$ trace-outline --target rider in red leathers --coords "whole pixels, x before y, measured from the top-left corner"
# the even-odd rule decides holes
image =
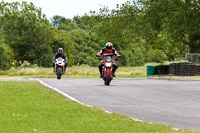
[[[120,59],[121,55],[119,54],[115,48],[113,48],[113,44],[111,42],[107,42],[105,47],[103,48],[98,52],[96,56],[97,56],[97,58],[101,59],[102,54],[104,56],[102,57],[109,56],[113,57],[114,54],[116,57],[115,61],[116,60]],[[118,67],[116,63],[113,61],[112,65],[113,63],[113,77],[116,77],[115,72],[116,71]],[[100,78],[104,77],[102,75],[102,66],[104,65],[104,61],[101,61],[100,65],[99,66]]]

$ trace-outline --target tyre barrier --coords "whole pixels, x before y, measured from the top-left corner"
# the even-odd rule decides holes
[[[176,76],[192,76],[199,75],[200,73],[200,66],[198,65],[193,65],[189,63],[173,63],[169,65],[170,70],[169,73]]]
[[[169,75],[180,76],[191,76],[200,75],[200,65],[193,65],[189,63],[185,62],[187,63],[172,63],[169,65],[164,65],[154,66],[154,67],[152,66],[148,66],[147,69],[147,76],[154,75],[167,75],[171,74]],[[154,71],[153,73],[151,72]],[[150,68],[152,69],[149,69]]]
[[[156,71],[157,75],[165,75],[169,74],[169,65],[161,65],[156,67]]]

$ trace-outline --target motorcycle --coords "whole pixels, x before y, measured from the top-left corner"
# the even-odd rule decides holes
[[[111,56],[106,56],[103,61],[104,63],[104,65],[102,67],[102,74],[103,78],[102,79],[104,80],[104,84],[108,86],[110,85],[110,83],[113,79],[113,72],[112,71],[113,67],[114,59],[113,60]]]
[[[55,74],[57,75],[57,79],[61,79],[61,76],[64,74],[65,70],[64,71],[65,67],[64,68],[65,64],[64,59],[60,58],[58,58],[57,60],[56,58],[55,65]]]

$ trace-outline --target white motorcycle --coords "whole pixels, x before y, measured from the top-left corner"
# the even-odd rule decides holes
[[[55,74],[57,75],[57,79],[61,79],[61,76],[64,74],[65,70],[65,60],[61,58],[57,58],[59,59],[56,59],[55,66]]]

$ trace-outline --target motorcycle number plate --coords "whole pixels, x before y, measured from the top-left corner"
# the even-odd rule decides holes
[[[111,63],[106,63],[107,68],[108,67],[111,67]]]

